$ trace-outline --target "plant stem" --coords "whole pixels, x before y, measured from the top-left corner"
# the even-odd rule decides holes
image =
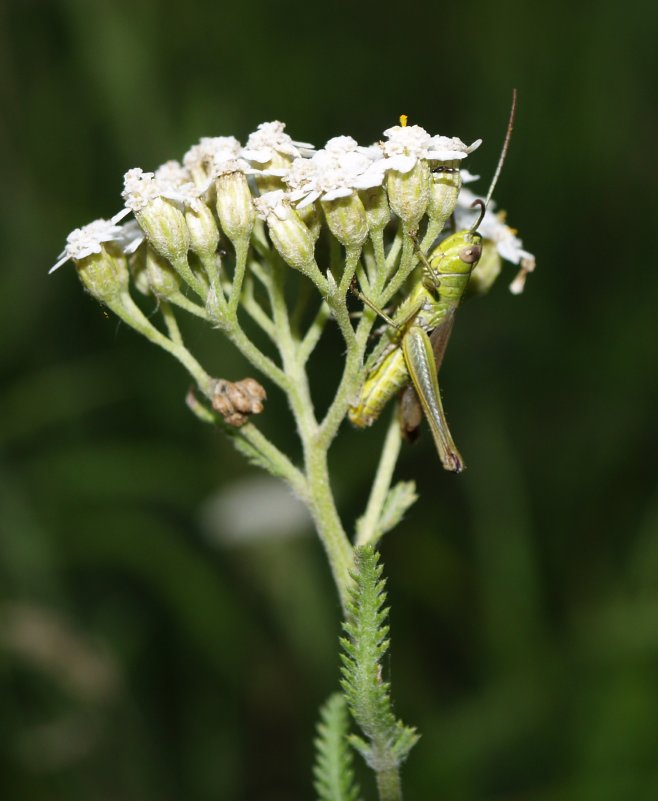
[[[346,614],[350,596],[350,590],[353,580],[351,574],[354,568],[353,551],[339,518],[330,484],[327,462],[326,449],[311,445],[305,448],[305,456],[308,490],[308,505],[319,535],[327,554],[340,599],[343,613]]]
[[[302,358],[300,343],[293,337],[284,295],[285,267],[277,261],[273,266],[272,276],[268,289],[272,306],[274,324],[277,331],[277,344],[288,383],[287,392],[289,401],[303,447],[306,476],[306,502],[327,555],[343,609],[347,608],[353,563],[352,548],[339,518],[330,484],[327,457],[328,446],[331,440],[321,442],[318,436],[318,425],[314,412],[307,375]]]
[[[249,239],[234,241],[234,245],[236,256],[236,260],[231,292],[228,305],[229,316],[234,317],[236,313],[238,304],[241,296],[249,247]]]
[[[318,342],[324,330],[326,323],[331,318],[331,312],[327,303],[323,301],[305,335],[300,344],[299,351],[299,357],[302,364],[306,363]]]
[[[376,542],[380,535],[377,531],[377,527],[391,482],[400,449],[401,441],[400,429],[396,414],[393,413],[381,454],[379,463],[371,491],[366,510],[358,525],[355,546],[357,547]]]
[[[161,300],[160,303],[160,309],[170,338],[176,345],[183,346],[183,341],[182,337],[172,306],[167,301]]]
[[[194,291],[199,297],[199,298],[205,302],[207,294],[207,288],[202,280],[197,277],[193,272],[189,264],[186,256],[171,262],[175,270]]]
[[[376,780],[378,791],[380,801],[401,801],[402,797],[401,783],[400,780],[399,769],[395,768],[390,768],[376,773]]]
[[[197,384],[200,390],[206,397],[210,397],[212,393],[212,379],[184,346],[166,337],[151,324],[129,295],[125,294],[116,300],[108,303],[113,312],[128,325],[143,335],[152,342],[165,350],[175,357],[186,368]]]

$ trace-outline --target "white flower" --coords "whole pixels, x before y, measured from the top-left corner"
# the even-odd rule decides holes
[[[315,241],[309,229],[292,208],[286,193],[282,190],[273,190],[255,199],[254,203],[258,216],[266,221],[270,237],[276,249],[286,263],[308,275],[312,272],[310,265],[314,262],[314,245]]]
[[[249,136],[245,147],[242,151],[242,157],[261,165],[266,164],[273,160],[276,154],[288,157],[291,160],[298,157],[308,156],[314,153],[315,149],[311,143],[293,141],[291,137],[285,133],[285,124],[278,121],[273,121],[260,124],[255,132]]]
[[[332,154],[339,157],[343,154],[353,153],[364,149],[359,147],[359,146],[355,139],[349,136],[337,136],[328,140],[323,149],[326,153]]]
[[[155,173],[155,177],[157,181],[163,184],[167,184],[172,187],[179,187],[192,181],[192,177],[188,169],[176,160],[169,160],[156,169]]]
[[[297,208],[302,209],[319,199],[327,201],[349,196],[359,189],[369,189],[383,184],[384,172],[381,159],[373,161],[370,151],[359,147],[355,140],[350,137],[341,136],[329,140],[324,148],[313,155],[311,159],[297,158],[293,162],[287,175],[284,179],[290,188],[290,199],[297,204]]]
[[[272,215],[282,221],[288,219],[291,215],[291,210],[288,193],[281,190],[275,190],[266,193],[254,199],[254,204],[258,217],[263,220],[267,220]]]
[[[136,220],[131,220],[120,227],[121,231],[116,240],[126,255],[130,255],[136,251],[145,239],[144,233]]]
[[[169,180],[156,177],[155,173],[145,172],[140,168],[134,168],[124,173],[124,189],[122,193],[125,203],[124,209],[112,218],[112,222],[118,222],[130,213],[138,213],[142,211],[153,201],[159,198],[164,198],[179,203],[184,203],[185,196],[180,187]]]
[[[79,261],[94,254],[100,254],[104,243],[121,241],[123,227],[116,224],[110,220],[98,219],[80,228],[74,230],[68,235],[65,248],[58,258],[58,260],[48,272],[52,273],[68,260]]]
[[[447,137],[438,135],[431,138],[431,150],[428,158],[431,160],[446,161],[461,160],[478,148],[482,143],[482,139],[478,139],[468,146],[457,137]]]
[[[476,175],[472,173],[466,169],[460,169],[460,173],[462,184],[471,183],[476,181],[480,179],[481,175]]]
[[[193,174],[199,167],[206,173],[213,173],[215,169],[228,161],[232,161],[239,158],[241,150],[241,144],[235,137],[229,136],[222,137],[204,137],[187,151],[182,159],[186,168]]]
[[[514,264],[521,264],[529,273],[534,267],[535,259],[534,255],[523,249],[521,239],[516,236],[516,232],[505,223],[501,215],[494,214],[491,208],[493,204],[491,202],[480,224],[478,230],[481,235],[495,244],[497,250],[502,258]],[[471,227],[480,213],[479,209],[472,209],[471,204],[477,198],[469,189],[462,189],[458,199],[458,206],[455,212],[456,227],[461,230]]]
[[[175,160],[171,160],[160,166],[155,173],[155,181],[161,191],[161,195],[180,203],[196,212],[202,211],[201,207],[204,203],[204,199],[208,186],[196,186],[188,169]]]
[[[410,172],[419,160],[438,161],[446,161],[459,160],[464,158],[482,143],[478,140],[468,147],[456,137],[452,138],[441,136],[431,136],[425,129],[418,125],[406,126],[398,125],[388,129],[383,133],[389,140],[381,143],[381,148],[384,155],[384,168],[397,170],[402,173]]]

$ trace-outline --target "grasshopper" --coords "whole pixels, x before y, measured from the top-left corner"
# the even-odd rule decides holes
[[[349,420],[359,428],[371,425],[392,397],[399,392],[399,414],[402,433],[409,439],[414,439],[424,413],[429,424],[442,465],[446,470],[458,473],[465,468],[464,461],[455,445],[444,414],[438,381],[438,374],[452,330],[456,311],[468,286],[469,279],[482,254],[483,239],[477,230],[482,220],[504,162],[512,131],[516,107],[515,91],[504,144],[494,176],[485,201],[473,201],[482,208],[478,219],[470,229],[454,233],[437,245],[426,258],[417,246],[422,268],[422,276],[391,318],[361,293],[357,293],[361,300],[375,310],[389,325],[366,364],[366,377],[357,401],[348,411]]]

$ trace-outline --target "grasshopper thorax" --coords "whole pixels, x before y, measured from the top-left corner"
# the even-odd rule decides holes
[[[464,230],[455,233],[448,237],[436,246],[429,256],[428,263],[426,268],[425,283],[433,284],[438,288],[442,276],[459,275],[468,277],[473,269],[477,264],[481,256],[483,239],[481,235],[475,231],[469,230]]]

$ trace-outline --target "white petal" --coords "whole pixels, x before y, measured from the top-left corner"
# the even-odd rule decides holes
[[[308,195],[296,206],[298,209],[302,209],[309,205],[313,203],[321,196],[321,192],[316,190],[308,193]]]
[[[367,172],[352,181],[352,186],[357,189],[370,189],[383,184],[385,173],[383,172]]]
[[[58,261],[52,266],[48,272],[48,274],[51,274],[70,259],[70,256],[64,251],[60,256]]]
[[[328,201],[351,196],[353,193],[353,189],[346,187],[337,187],[326,192],[322,196],[322,200]]]
[[[404,174],[411,171],[417,162],[417,158],[413,156],[399,155],[395,155],[385,159],[381,162],[386,170],[395,170]]]
[[[460,151],[447,148],[433,148],[427,151],[426,158],[430,160],[443,161],[462,160],[468,155],[465,151]]]
[[[268,149],[250,149],[244,148],[241,154],[243,158],[262,164],[266,163],[272,159],[272,151]]]
[[[131,213],[131,209],[125,208],[119,212],[112,217],[111,220],[112,223],[117,223],[123,219]]]
[[[462,183],[470,183],[479,180],[481,176],[472,174],[469,170],[464,169],[460,169],[460,173],[462,181]]]

